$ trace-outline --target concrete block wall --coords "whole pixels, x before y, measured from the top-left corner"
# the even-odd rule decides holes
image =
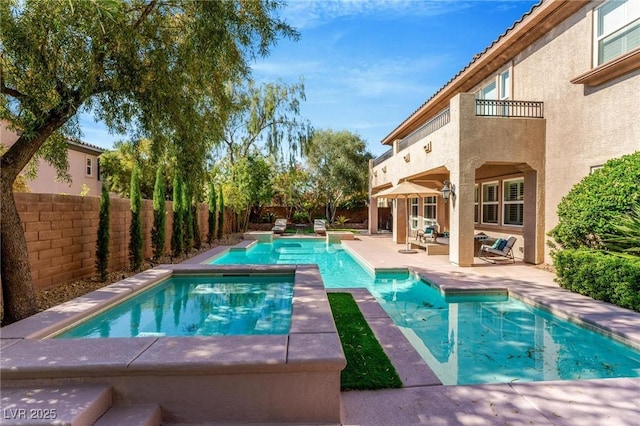
[[[14,197],[21,218],[26,239],[32,275],[36,289],[44,289],[77,279],[89,277],[95,274],[96,244],[99,219],[99,197],[50,194],[16,193]],[[109,271],[127,269],[129,265],[128,255],[129,231],[131,216],[129,199],[119,198],[110,198],[110,246]],[[143,251],[145,259],[152,256],[151,232],[153,224],[153,204],[151,200],[142,200],[142,217],[144,241]],[[208,211],[206,205],[202,204],[197,207],[201,239],[204,244],[208,231]],[[172,202],[166,202],[166,235],[165,252],[169,252],[173,219],[172,210]],[[225,232],[228,232],[230,220],[226,220]]]

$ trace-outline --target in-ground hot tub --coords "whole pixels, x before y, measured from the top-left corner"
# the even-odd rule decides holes
[[[315,265],[231,266],[184,265],[160,266],[63,304],[2,329],[2,364],[0,368],[3,387],[45,386],[66,383],[90,383],[111,384],[116,402],[129,403],[158,403],[163,411],[163,421],[187,423],[220,422],[251,422],[340,423],[340,373],[346,364],[320,274]],[[290,276],[294,283],[290,326],[287,334],[178,337],[161,337],[154,335],[132,338],[56,339],[48,338],[75,323],[149,288],[174,275],[242,276],[259,277]]]

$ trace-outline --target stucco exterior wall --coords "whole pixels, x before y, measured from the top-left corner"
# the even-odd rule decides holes
[[[573,186],[590,173],[592,167],[604,164],[607,160],[640,150],[640,71],[635,71],[596,87],[574,84],[569,81],[592,68],[592,36],[593,8],[602,2],[593,2],[565,21],[513,59],[513,99],[544,101],[546,124],[546,142],[545,165],[546,183],[544,216],[546,231],[551,230],[557,223],[557,205]],[[547,248],[546,261],[550,261]]]

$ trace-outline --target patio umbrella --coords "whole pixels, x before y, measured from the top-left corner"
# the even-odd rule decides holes
[[[372,196],[375,198],[381,198],[396,199],[401,198],[405,199],[412,198],[420,198],[435,195],[439,195],[441,192],[409,181],[405,181],[393,187],[382,191]],[[418,251],[410,249],[409,238],[409,210],[407,207],[406,242],[406,249],[399,251],[402,253],[415,253]]]

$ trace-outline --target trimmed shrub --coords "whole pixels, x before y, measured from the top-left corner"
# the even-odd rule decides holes
[[[96,253],[96,269],[101,281],[104,282],[108,277],[109,241],[110,243],[110,202],[108,185],[105,179],[103,182],[99,207],[99,221],[97,234]]]
[[[164,180],[161,167],[158,167],[156,174],[156,179],[154,187],[153,204],[153,216],[154,218],[151,238],[152,242],[154,258],[159,259],[164,253],[164,249],[166,238],[166,232],[165,228],[166,222],[166,196]]]
[[[640,258],[625,258],[602,252],[588,249],[566,249],[553,254],[558,283],[562,287],[592,298],[612,303],[625,308],[640,311]]]
[[[559,223],[549,234],[562,248],[575,248],[584,247],[601,248],[603,236],[616,233],[615,224],[621,216],[631,211],[640,200],[640,151],[620,158],[610,160],[600,169],[589,175],[571,189],[558,206],[558,215]]]

